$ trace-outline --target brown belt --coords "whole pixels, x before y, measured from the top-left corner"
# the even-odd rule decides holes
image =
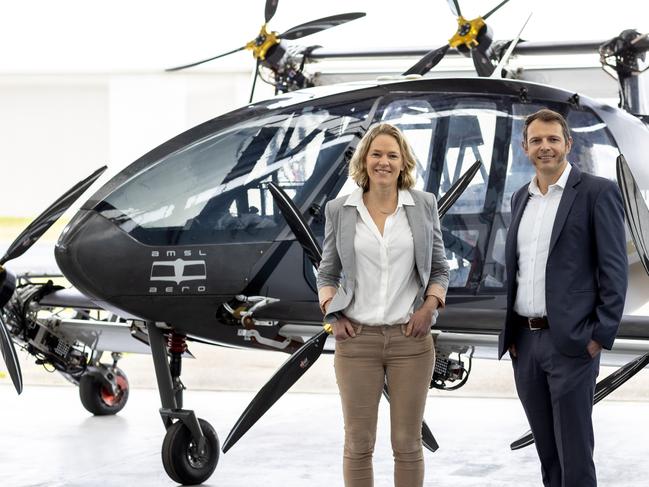
[[[534,331],[550,328],[548,321],[547,316],[541,317],[527,317],[519,316],[520,320],[521,327]]]

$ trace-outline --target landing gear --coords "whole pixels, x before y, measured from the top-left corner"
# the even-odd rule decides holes
[[[86,410],[95,415],[114,415],[123,409],[127,402],[129,395],[129,383],[126,375],[116,364],[121,355],[113,353],[113,357],[114,361],[112,366],[108,366],[104,364],[100,364],[87,368],[89,369],[81,378],[79,382],[79,393],[81,402]]]
[[[192,410],[183,409],[183,392],[185,388],[180,379],[182,360],[182,355],[186,350],[186,337],[174,330],[168,330],[167,335],[152,322],[148,322],[147,327],[162,406],[160,413],[167,432],[162,447],[162,460],[165,470],[171,479],[182,484],[198,484],[207,480],[213,473],[219,460],[220,448],[218,437],[214,429],[207,421],[197,418]]]
[[[207,480],[213,473],[217,465],[220,452],[220,446],[217,434],[211,425],[203,419],[197,419],[201,430],[206,440],[202,452],[198,447],[198,443],[194,440],[190,430],[181,420],[174,423],[167,431],[162,447],[162,459],[165,470],[171,479],[182,484],[199,484]]]

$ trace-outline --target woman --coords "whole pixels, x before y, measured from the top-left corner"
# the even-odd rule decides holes
[[[421,430],[426,397],[431,379],[434,360],[434,347],[430,329],[436,319],[438,307],[443,307],[448,283],[448,265],[446,261],[435,198],[431,194],[413,190],[415,159],[402,133],[396,127],[381,123],[371,128],[361,141],[350,162],[350,177],[360,186],[352,194],[329,202],[325,208],[326,222],[322,261],[318,273],[319,298],[326,322],[331,323],[336,341],[334,365],[342,402],[345,427],[343,470],[346,487],[369,487],[373,485],[372,455],[375,441],[378,404],[386,381],[390,397],[391,437],[395,463],[395,487],[415,487],[423,485],[424,470]]]

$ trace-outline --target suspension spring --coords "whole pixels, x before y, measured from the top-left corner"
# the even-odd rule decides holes
[[[173,354],[180,354],[184,353],[187,349],[186,340],[186,335],[182,334],[172,331],[167,338],[169,352]]]
[[[182,368],[182,354],[187,350],[186,339],[186,335],[172,331],[168,336],[168,347],[170,354],[170,372],[174,382],[178,381],[180,377]]]

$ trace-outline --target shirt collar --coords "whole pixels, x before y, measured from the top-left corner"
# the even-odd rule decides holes
[[[548,191],[552,190],[552,188],[556,187],[559,189],[563,190],[567,184],[567,182],[571,169],[571,165],[572,164],[568,163],[565,168],[557,182],[553,184],[548,187]],[[537,178],[536,174],[532,179],[529,185],[528,190],[530,194],[535,195],[542,195],[542,194],[538,186]]]
[[[362,196],[364,191],[359,187],[354,190],[347,198],[344,203],[344,206],[353,206],[358,207],[362,205],[364,206]],[[398,198],[397,207],[408,206],[415,206],[415,203],[410,191],[403,189],[398,191]]]

